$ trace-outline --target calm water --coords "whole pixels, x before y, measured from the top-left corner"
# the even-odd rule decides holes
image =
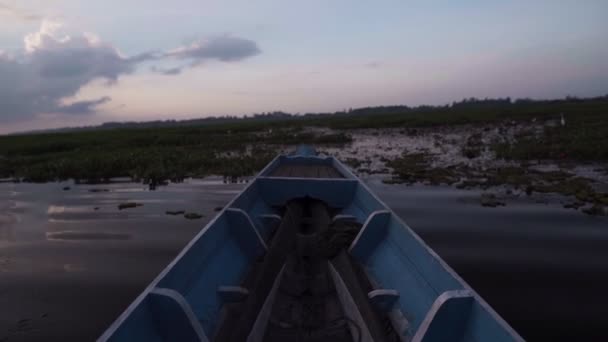
[[[576,211],[563,209],[559,204],[549,205],[530,202],[525,199],[507,202],[507,207],[487,208],[479,206],[479,193],[448,188],[392,186],[373,181],[373,190],[399,215],[528,341],[608,341],[608,291],[608,218],[591,217]]]
[[[94,340],[200,229],[216,214],[214,208],[225,205],[244,185],[222,184],[221,179],[207,179],[172,185],[150,192],[140,184],[118,183],[108,185],[38,184],[0,184],[0,341],[81,341]],[[608,287],[608,219],[593,218],[559,206],[513,201],[505,207],[493,209],[480,207],[476,192],[437,187],[412,187],[382,184],[379,180],[369,180],[371,188],[412,227],[508,321],[528,340],[608,340],[608,333],[602,328],[608,317],[608,296],[604,289]],[[164,214],[168,210],[185,210],[205,215],[203,219],[193,220]],[[117,204],[133,200],[144,206],[120,211]]]

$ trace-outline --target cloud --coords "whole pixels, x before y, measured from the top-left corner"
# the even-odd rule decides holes
[[[184,67],[160,68],[162,67],[153,66],[150,70],[157,73],[164,75],[177,75],[181,73]]]
[[[155,59],[160,60],[175,60],[185,62],[185,65],[175,66],[166,68],[155,66],[151,68],[152,71],[163,75],[177,75],[182,73],[184,69],[201,66],[205,61],[216,60],[224,62],[236,62],[258,55],[261,51],[255,42],[251,40],[224,34],[198,40],[193,43],[173,49],[161,54],[156,53],[149,60]]]
[[[189,61],[191,66],[198,66],[209,60],[218,60],[224,62],[231,62],[240,61],[258,55],[261,51],[255,42],[251,40],[224,34],[200,40],[186,46],[179,47],[168,52],[163,56],[176,59]]]
[[[107,102],[111,101],[111,98],[106,96],[96,100],[92,100],[80,101],[67,105],[61,107],[61,112],[64,114],[77,114],[90,113],[94,112],[96,107]]]
[[[73,115],[94,113],[99,106],[110,101],[109,97],[75,102],[71,104],[65,104],[67,100],[77,95],[80,89],[94,80],[104,80],[109,86],[117,83],[122,76],[134,73],[140,64],[150,62],[170,63],[177,61],[183,65],[163,68],[151,67],[152,71],[166,75],[178,75],[186,68],[196,66],[213,59],[228,62],[238,61],[260,53],[256,43],[250,40],[226,35],[218,36],[165,52],[159,51],[151,51],[129,57],[122,54],[113,46],[91,33],[69,34],[62,23],[44,20],[38,31],[25,36],[23,49],[14,53],[0,51],[0,122],[21,121],[29,120],[41,114],[66,114]]]
[[[59,23],[44,21],[38,32],[27,35],[24,40],[24,50],[14,55],[0,54],[0,121],[10,121],[30,119],[38,114],[47,113],[87,114],[93,112],[95,107],[109,101],[109,98],[78,102],[68,105],[63,104],[64,100],[77,94],[82,87],[96,79],[104,79],[110,84],[117,82],[120,76],[134,72],[139,59],[135,60],[122,56],[117,49],[92,34],[69,35],[62,32],[63,26]]]
[[[25,21],[38,21],[43,20],[41,16],[31,12],[21,9],[2,3],[0,3],[0,17],[5,16],[14,18]]]

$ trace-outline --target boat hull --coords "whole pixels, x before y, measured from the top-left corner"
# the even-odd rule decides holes
[[[478,295],[401,219],[343,164],[333,157],[318,157],[311,147],[298,148],[294,155],[277,157],[199,233],[104,333],[98,341],[196,341],[229,340],[221,337],[226,325],[228,307],[242,305],[255,311],[257,318],[247,330],[246,339],[253,342],[267,338],[269,308],[274,300],[273,283],[267,286],[258,306],[246,306],[254,294],[255,286],[244,286],[256,263],[274,256],[280,267],[274,266],[277,279],[281,279],[282,270],[287,264],[276,251],[277,228],[285,218],[286,207],[295,199],[312,199],[320,201],[331,210],[331,222],[348,221],[361,226],[356,236],[339,257],[320,261],[333,283],[332,288],[339,300],[341,312],[353,323],[350,328],[352,340],[374,341],[384,339],[376,334],[372,315],[390,322],[392,332],[400,341],[522,341],[521,337]],[[356,275],[350,275],[350,268],[360,270],[367,288],[360,286]]]

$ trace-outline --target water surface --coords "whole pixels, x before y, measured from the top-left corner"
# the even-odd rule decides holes
[[[387,185],[375,180],[371,184],[373,190],[401,217],[498,312],[528,341],[608,341],[608,332],[605,328],[608,317],[608,255],[608,218],[588,216],[577,211],[564,209],[560,204],[541,204],[524,199],[508,201],[506,207],[488,208],[479,206],[479,193],[445,187]]]
[[[223,184],[219,177],[174,184],[151,191],[139,184],[76,185],[68,183],[28,184],[0,183],[0,322],[0,341],[93,341],[174,257],[193,236],[216,214],[216,208],[225,205],[245,185],[239,184]],[[523,199],[508,201],[506,207],[484,208],[479,205],[479,193],[444,187],[386,185],[375,179],[369,179],[370,187],[437,251],[457,272],[528,340],[607,340],[608,334],[603,328],[608,312],[608,297],[604,291],[608,282],[608,219],[587,216],[560,206],[535,203]],[[180,215],[167,215],[165,211],[181,211],[206,215],[200,220],[189,220]],[[126,201],[144,205],[119,211],[118,205]]]

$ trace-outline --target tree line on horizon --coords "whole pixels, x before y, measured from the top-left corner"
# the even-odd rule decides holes
[[[66,132],[71,131],[125,128],[140,128],[173,127],[207,125],[233,123],[241,121],[261,122],[266,121],[283,121],[309,119],[316,121],[332,117],[338,118],[367,116],[372,115],[391,116],[435,112],[460,112],[464,110],[479,111],[489,111],[508,112],[526,107],[540,108],[546,105],[555,107],[562,104],[601,103],[608,102],[608,94],[603,96],[583,98],[573,96],[569,96],[559,99],[539,99],[523,98],[513,99],[509,97],[501,98],[482,98],[471,97],[443,105],[423,105],[415,106],[399,105],[375,106],[345,109],[341,111],[331,112],[292,113],[281,111],[263,112],[240,116],[235,115],[212,116],[201,118],[177,120],[173,119],[144,121],[107,122],[96,126],[70,127],[55,129],[32,131],[22,133]]]

